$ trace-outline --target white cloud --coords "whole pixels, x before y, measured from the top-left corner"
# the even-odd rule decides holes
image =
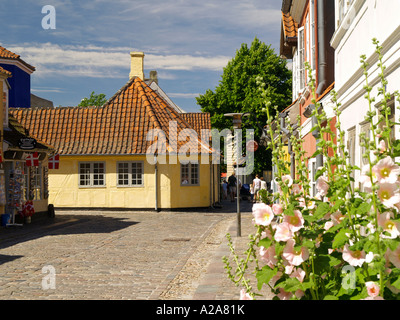
[[[35,76],[39,77],[44,76],[58,75],[78,77],[94,77],[125,78],[129,72],[130,66],[130,51],[134,51],[134,48],[122,47],[108,48],[90,45],[84,46],[59,45],[50,43],[40,44],[28,44],[17,46],[9,46],[8,49],[14,52],[18,52],[23,60],[36,67]],[[180,55],[174,54],[164,55],[153,53],[145,54],[145,69],[166,70],[186,70],[184,71],[199,70],[220,71],[226,65],[230,58],[225,56],[208,56]],[[171,78],[171,75],[165,77]]]

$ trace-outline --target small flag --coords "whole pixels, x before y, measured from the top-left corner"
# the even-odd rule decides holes
[[[53,157],[49,158],[48,163],[48,168],[51,169],[59,169],[59,154],[54,155]]]
[[[29,154],[26,159],[26,165],[29,166],[39,166],[39,157],[37,152],[34,152]]]

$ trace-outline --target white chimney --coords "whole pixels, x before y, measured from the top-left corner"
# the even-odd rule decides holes
[[[129,77],[130,79],[135,76],[139,77],[142,80],[144,80],[144,53],[142,52],[132,52],[130,53],[131,57],[131,69]]]

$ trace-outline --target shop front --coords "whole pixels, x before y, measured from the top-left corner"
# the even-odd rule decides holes
[[[29,223],[34,219],[36,219],[49,216],[48,194],[48,159],[54,152],[53,148],[37,141],[29,136],[21,126],[14,119],[10,119],[9,128],[4,131],[4,158],[0,168],[0,180],[3,187],[0,191],[0,205],[4,207],[1,222],[1,226],[21,226],[25,223]]]

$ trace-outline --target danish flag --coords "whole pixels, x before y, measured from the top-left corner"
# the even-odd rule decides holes
[[[49,158],[48,163],[48,168],[51,169],[59,169],[59,154],[54,155],[53,157]]]
[[[26,165],[29,166],[39,166],[39,157],[37,152],[34,152],[29,154],[26,159]]]

